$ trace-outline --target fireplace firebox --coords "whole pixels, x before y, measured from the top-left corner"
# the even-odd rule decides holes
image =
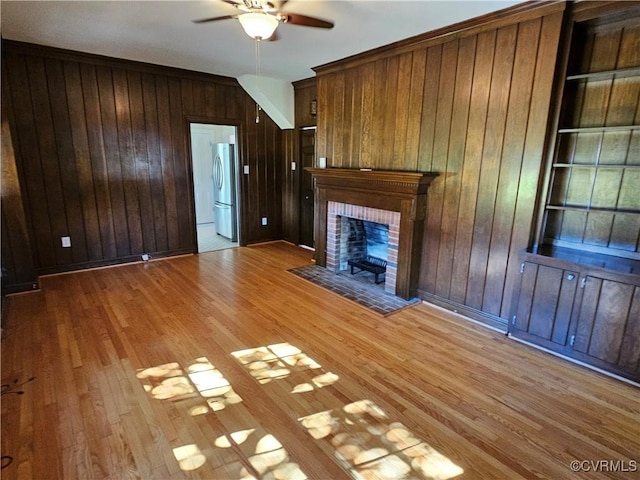
[[[373,273],[375,285],[384,282],[384,275],[386,271],[388,254],[388,238],[389,226],[381,223],[348,217],[341,222],[342,226],[340,246],[340,270],[349,269],[352,276],[361,272]],[[346,258],[346,267],[342,258]]]

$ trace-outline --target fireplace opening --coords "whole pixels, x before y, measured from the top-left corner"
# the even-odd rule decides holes
[[[366,271],[353,276],[349,274],[350,267],[348,263],[348,239],[352,229],[348,224],[355,225],[355,231],[361,233],[369,254],[386,261],[386,269],[383,275],[379,273],[379,278],[385,279],[378,286],[383,287],[385,292],[396,295],[396,287],[398,264],[400,213],[397,212],[338,202],[327,201],[326,255],[326,267],[333,271],[370,285],[375,285],[375,276]],[[366,243],[367,223],[370,233],[368,246]]]
[[[374,284],[381,284],[385,281],[388,257],[389,239],[389,225],[357,218],[345,217],[341,223],[342,229],[340,251],[340,271],[349,270],[352,275],[364,272],[371,274]]]

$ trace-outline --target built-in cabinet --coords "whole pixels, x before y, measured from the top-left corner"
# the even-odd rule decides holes
[[[528,253],[524,254],[521,266],[521,282],[516,311],[510,322],[510,334],[516,337],[578,360],[633,379],[640,380],[640,276],[581,264],[559,258]]]
[[[510,334],[589,364],[638,380],[640,376],[640,51],[640,6],[620,3],[608,9],[602,4],[597,8],[576,4],[567,24],[567,53],[559,68],[560,78],[557,86],[559,105],[550,134],[550,154],[541,207],[538,242],[522,257],[520,286],[509,327]]]

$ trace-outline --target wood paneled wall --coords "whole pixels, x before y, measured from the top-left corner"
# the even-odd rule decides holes
[[[281,238],[282,135],[278,127],[263,113],[261,123],[255,124],[255,105],[234,79],[6,41],[2,45],[3,63],[3,95],[9,108],[7,116],[11,127],[35,265],[40,274],[139,259],[142,252],[157,256],[191,252],[196,250],[188,121],[238,125],[241,161],[249,165],[250,174],[241,176],[241,240],[244,244]],[[71,236],[72,248],[61,248],[62,236]],[[259,219],[269,217],[268,225],[263,227]]]
[[[318,156],[325,156],[331,167],[424,171],[440,173],[429,189],[428,219],[425,230],[419,289],[425,298],[448,305],[461,306],[496,319],[507,317],[519,270],[517,255],[530,242],[542,162],[556,57],[558,51],[564,3],[528,5],[475,26],[453,26],[447,33],[422,37],[340,62],[317,68],[318,108]]]

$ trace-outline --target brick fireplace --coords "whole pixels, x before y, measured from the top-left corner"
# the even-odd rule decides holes
[[[339,269],[340,223],[345,216],[389,225],[389,246],[385,290],[405,299],[415,297],[419,272],[423,232],[427,209],[427,188],[437,174],[417,172],[358,170],[354,169],[326,169],[308,168],[314,179],[315,202],[314,207],[315,220],[314,231],[316,264],[334,270]]]

